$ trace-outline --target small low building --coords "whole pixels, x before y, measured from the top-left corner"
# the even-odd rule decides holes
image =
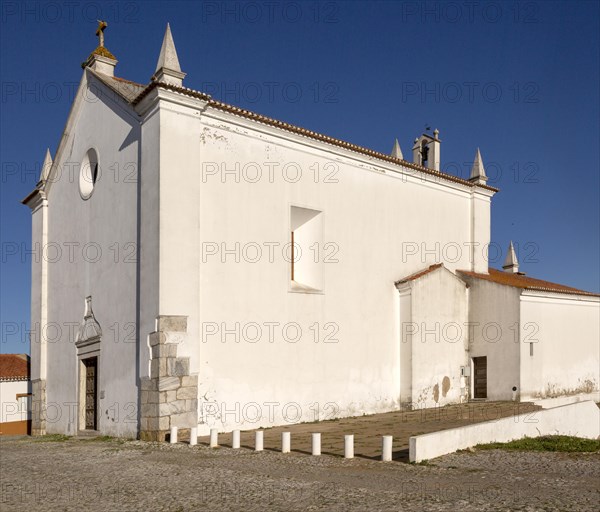
[[[534,400],[571,396],[598,395],[600,350],[600,298],[597,294],[527,276],[519,270],[516,254],[511,242],[502,271],[490,267],[486,273],[458,269],[453,273],[442,263],[432,265],[398,281],[401,339],[400,348],[401,404],[411,407],[432,407],[471,400]]]
[[[522,400],[553,398],[564,396],[597,393],[599,384],[600,338],[600,299],[598,295],[571,287],[530,277],[519,271],[518,261],[511,242],[502,271],[490,268],[487,274],[460,270],[458,274],[469,285],[469,321],[473,331],[470,341],[470,356],[473,362],[473,397],[507,401],[516,395]]]
[[[30,434],[31,430],[30,405],[31,398],[30,375],[30,357],[25,354],[0,354],[0,435],[21,435]]]

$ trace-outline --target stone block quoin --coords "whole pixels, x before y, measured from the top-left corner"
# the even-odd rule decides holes
[[[198,384],[198,375],[190,375],[190,364],[189,357],[177,357],[178,347],[187,340],[187,316],[158,316],[156,323],[156,331],[149,335],[149,343],[151,351],[150,368],[150,376],[142,378],[140,383],[141,409],[140,439],[148,441],[166,441],[171,427],[175,426],[184,431],[197,426],[198,418],[197,408]]]

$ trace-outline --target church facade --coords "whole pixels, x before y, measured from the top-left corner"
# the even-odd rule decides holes
[[[171,33],[167,26],[155,74],[146,86],[115,77],[116,58],[104,47],[100,26],[101,43],[85,63],[80,85],[55,156],[47,154],[37,186],[23,201],[32,210],[32,243],[47,250],[47,256],[32,263],[31,336],[32,432],[76,434],[83,431],[163,441],[170,427],[231,430],[383,412],[405,407],[429,407],[478,399],[516,400],[599,392],[599,295],[532,278],[520,273],[512,245],[502,271],[488,268],[491,200],[497,190],[487,185],[483,161],[478,149],[468,181],[440,172],[440,133],[426,133],[414,140],[412,162],[405,160],[398,141],[389,156],[232,106],[186,87]]]

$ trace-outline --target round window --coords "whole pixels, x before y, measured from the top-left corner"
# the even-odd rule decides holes
[[[89,149],[85,155],[81,164],[79,179],[79,186],[80,194],[83,199],[88,199],[92,194],[97,180],[99,176],[99,169],[97,153],[94,149]]]

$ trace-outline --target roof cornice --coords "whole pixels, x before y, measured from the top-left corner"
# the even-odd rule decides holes
[[[578,291],[559,290],[548,288],[531,286],[531,287],[524,288],[521,295],[535,296],[542,297],[567,295],[571,297],[574,296],[577,298],[585,300],[591,300],[595,302],[600,301],[600,294],[596,294],[592,292]]]
[[[443,180],[461,184],[473,189],[486,190],[490,196],[500,190],[485,184],[474,183],[464,179],[397,158],[392,156],[316,132],[228,104],[214,99],[208,94],[188,88],[159,81],[155,81],[149,84],[132,102],[134,106],[138,104],[156,88],[165,89],[192,97],[207,102],[207,106],[236,115],[264,124],[278,128],[362,154],[384,161],[401,165],[435,177]]]
[[[45,192],[43,189],[44,183],[40,182],[33,191],[24,198],[21,203],[29,207],[34,212],[47,201],[47,197]]]

